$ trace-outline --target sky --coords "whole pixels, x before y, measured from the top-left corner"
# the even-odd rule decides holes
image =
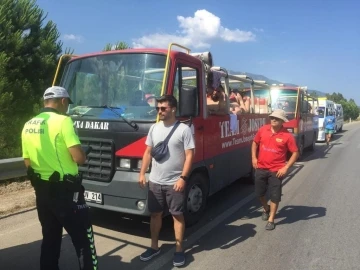
[[[238,1],[230,0],[217,1],[209,0],[176,1],[162,0],[150,1],[142,0],[38,0],[37,4],[47,13],[47,20],[53,20],[59,30],[64,49],[68,47],[74,49],[76,55],[101,51],[107,43],[125,42],[132,47],[149,47],[166,48],[170,42],[176,42],[191,48],[192,52],[210,51],[213,55],[214,65],[223,67],[227,69],[264,75],[269,78],[283,82],[296,84],[327,93],[340,92],[348,99],[353,98],[360,106],[360,89],[357,81],[360,77],[360,0],[265,0]]]

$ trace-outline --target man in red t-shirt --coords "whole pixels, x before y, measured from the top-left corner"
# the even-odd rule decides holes
[[[260,128],[254,138],[252,145],[252,164],[255,169],[255,194],[259,197],[264,209],[262,216],[263,220],[268,222],[265,228],[267,230],[273,230],[275,227],[274,221],[278,206],[281,200],[282,186],[282,180],[287,173],[288,169],[295,163],[299,155],[297,146],[293,135],[286,130],[283,126],[283,123],[288,121],[284,110],[276,109],[270,116],[271,123]],[[267,190],[269,190],[270,196],[270,204],[269,206],[265,197]],[[287,151],[293,152],[292,153],[290,160],[286,163]]]

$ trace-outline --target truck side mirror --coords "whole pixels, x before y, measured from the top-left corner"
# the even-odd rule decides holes
[[[179,98],[179,109],[180,117],[187,117],[196,116],[197,114],[197,87],[185,86],[187,87],[183,87],[180,89]]]

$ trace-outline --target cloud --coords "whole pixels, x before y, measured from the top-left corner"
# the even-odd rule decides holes
[[[133,47],[137,48],[150,47],[160,47],[167,48],[169,43],[174,42],[181,44],[188,47],[199,48],[207,48],[211,47],[210,42],[214,40],[222,40],[228,42],[239,42],[237,43],[255,41],[256,35],[250,31],[245,31],[237,29],[229,29],[221,25],[221,21],[219,17],[203,9],[195,12],[194,17],[189,17],[177,16],[177,20],[179,24],[179,28],[174,34],[164,33],[156,33],[147,35],[133,40]]]
[[[64,36],[63,34],[63,39],[67,41],[74,41],[80,43],[84,41],[82,40],[84,40],[82,36],[78,35],[70,34],[65,34]]]

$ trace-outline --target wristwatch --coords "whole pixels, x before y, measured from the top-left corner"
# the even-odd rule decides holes
[[[187,181],[188,177],[186,176],[182,176],[181,174],[180,178],[181,178],[185,181]]]

